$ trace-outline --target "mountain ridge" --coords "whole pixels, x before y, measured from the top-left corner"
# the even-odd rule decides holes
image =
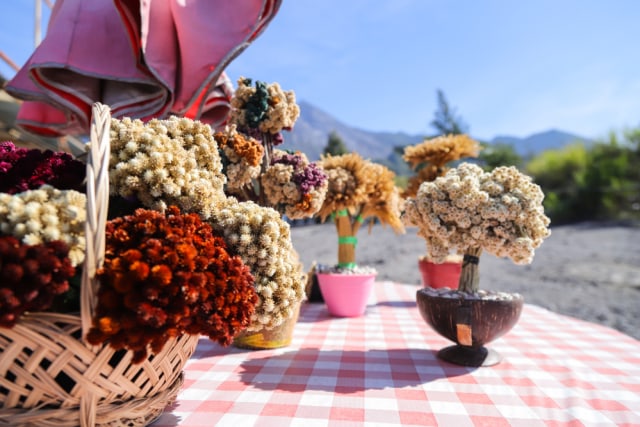
[[[311,161],[319,159],[327,143],[330,134],[333,130],[338,134],[345,144],[348,150],[357,152],[363,157],[375,160],[388,159],[392,156],[395,147],[415,144],[424,140],[428,136],[411,134],[404,132],[391,132],[369,131],[348,125],[330,114],[306,101],[299,101],[300,111],[300,116],[291,132],[284,132],[284,142],[280,148],[303,151]],[[592,140],[575,134],[557,129],[550,129],[534,133],[524,138],[506,135],[499,135],[486,142],[490,144],[504,143],[513,145],[517,153],[522,156],[532,156],[546,150],[557,149],[576,141],[582,141],[587,144],[592,144]]]

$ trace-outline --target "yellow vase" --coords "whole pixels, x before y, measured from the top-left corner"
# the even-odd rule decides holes
[[[263,328],[256,331],[243,331],[234,338],[233,345],[239,348],[260,350],[261,349],[271,349],[285,347],[291,344],[294,328],[299,316],[300,306],[300,302],[298,302],[293,315],[277,327],[270,329]]]

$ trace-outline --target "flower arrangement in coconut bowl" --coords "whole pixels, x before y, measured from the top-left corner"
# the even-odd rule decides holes
[[[234,221],[237,213],[221,218],[225,235],[234,242],[247,240],[248,244],[241,249],[242,258],[256,271],[264,272],[257,275],[257,287],[261,301],[258,306],[259,316],[272,317],[272,308],[279,305],[287,311],[281,313],[282,322],[263,322],[263,328],[250,328],[234,340],[235,345],[247,348],[265,348],[280,347],[289,344],[302,300],[307,276],[290,241],[289,226],[282,218],[299,219],[313,217],[320,208],[328,188],[327,176],[317,162],[310,162],[304,153],[276,149],[284,140],[281,132],[292,129],[300,113],[293,91],[283,91],[279,84],[257,81],[252,85],[252,79],[240,78],[235,92],[231,100],[231,112],[227,127],[215,134],[227,179],[224,190],[229,197],[243,202],[243,206],[262,210],[263,216],[278,226],[279,234],[289,242],[286,247],[282,244],[277,246],[283,250],[277,253],[266,250],[273,240],[261,227],[254,227],[251,223]],[[292,295],[283,295],[277,290],[286,290]]]
[[[422,316],[428,324],[444,337],[457,343],[438,352],[440,358],[458,364],[472,366],[485,366],[497,363],[502,359],[498,353],[483,346],[509,331],[516,323],[522,310],[523,300],[522,295],[479,289],[479,262],[483,251],[502,257],[507,257],[517,264],[531,264],[536,249],[550,233],[548,217],[544,213],[542,203],[544,195],[540,187],[514,167],[498,167],[487,173],[475,164],[462,163],[435,180],[421,184],[416,196],[407,199],[403,219],[405,224],[419,227],[418,234],[426,240],[429,255],[436,261],[444,259],[453,249],[463,256],[462,273],[456,290],[424,288],[417,291],[417,303]]]
[[[427,139],[417,144],[405,147],[403,158],[414,172],[415,174],[410,177],[406,188],[403,193],[403,197],[415,197],[419,187],[424,182],[430,182],[443,175],[449,170],[452,163],[465,158],[473,158],[477,157],[481,148],[479,143],[465,134],[449,134]],[[462,257],[455,253],[450,253],[444,259],[437,263],[426,254],[419,257],[418,264],[422,279],[423,285],[436,288],[443,287],[453,287],[457,286],[461,271]]]
[[[367,302],[377,273],[374,267],[357,265],[356,260],[357,232],[368,219],[371,232],[375,220],[384,226],[389,225],[396,233],[404,233],[404,227],[400,216],[403,202],[399,190],[394,181],[395,174],[385,166],[363,159],[358,153],[349,153],[336,156],[328,155],[323,156],[320,163],[328,178],[328,191],[318,214],[323,222],[329,217],[335,224],[338,237],[338,263],[334,265],[316,265],[315,271],[322,296],[330,313],[335,316],[344,317],[356,317],[365,313]]]

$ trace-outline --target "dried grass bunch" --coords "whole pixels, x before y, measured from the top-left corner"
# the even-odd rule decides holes
[[[410,178],[408,183],[407,188],[403,194],[406,198],[415,196],[421,183],[431,181],[440,176],[444,175],[448,169],[448,164],[454,161],[464,158],[477,157],[481,148],[478,142],[474,140],[465,134],[459,134],[455,135],[451,134],[428,139],[418,144],[405,147],[403,158],[409,165],[416,174]]]
[[[328,178],[329,183],[324,202],[318,213],[323,221],[330,216],[335,220],[339,239],[338,267],[347,268],[356,266],[355,256],[356,234],[365,220],[370,219],[378,220],[383,225],[389,225],[398,233],[404,232],[404,226],[400,218],[403,202],[399,190],[394,181],[395,174],[386,167],[364,159],[358,153],[349,153],[337,156],[325,155],[320,163]]]

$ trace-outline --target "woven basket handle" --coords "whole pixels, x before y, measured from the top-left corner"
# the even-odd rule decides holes
[[[86,251],[81,286],[81,297],[80,304],[81,310],[82,334],[83,338],[90,329],[95,308],[97,288],[96,271],[103,266],[105,250],[105,228],[108,208],[109,186],[110,132],[111,116],[109,107],[96,102],[92,107],[92,119],[90,131],[90,138],[89,153],[87,161],[87,186],[86,190],[87,206],[85,234],[86,238]]]

